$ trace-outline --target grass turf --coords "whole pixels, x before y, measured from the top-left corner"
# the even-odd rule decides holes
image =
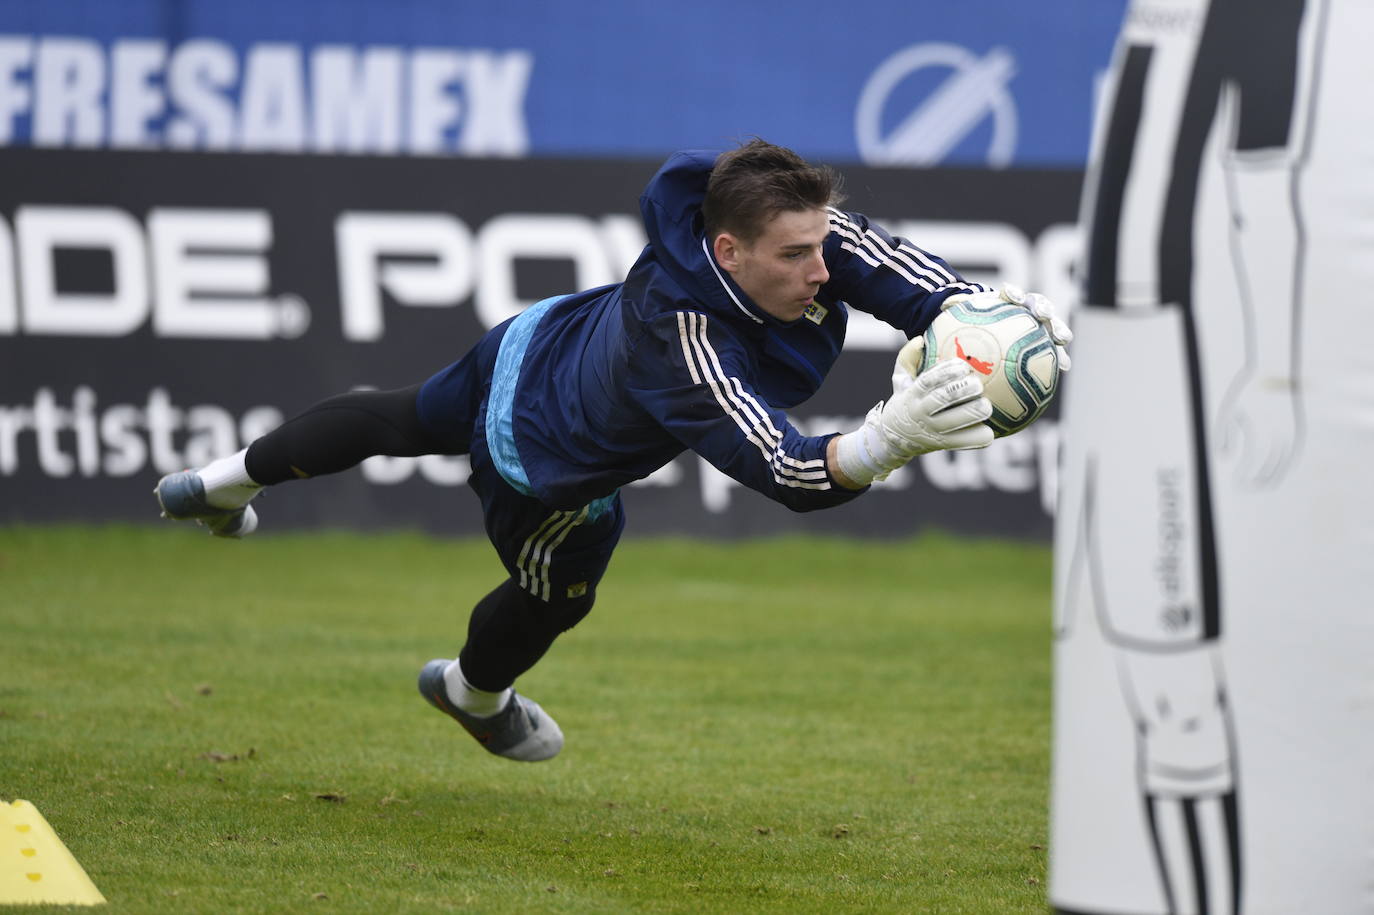
[[[0,798],[33,801],[118,912],[874,912],[1007,913],[1044,911],[1050,692],[1049,549],[932,537],[889,543],[793,538],[724,543],[626,538],[591,615],[519,683],[560,722],[568,741],[560,758],[531,766],[491,757],[416,694],[413,678],[425,660],[457,652],[471,602],[498,581],[499,567],[486,543],[406,535],[262,535],[239,544],[172,527],[0,527]]]

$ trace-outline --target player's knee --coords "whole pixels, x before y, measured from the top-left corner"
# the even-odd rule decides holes
[[[556,608],[555,623],[558,627],[560,633],[565,632],[574,627],[588,615],[594,602],[594,594],[589,593],[583,597],[566,601],[560,606]]]
[[[574,597],[565,595],[561,600],[549,602],[550,620],[560,633],[571,629],[589,614],[595,601],[595,587],[588,586],[583,590],[579,590]]]
[[[567,588],[560,592],[556,590],[546,600],[527,591],[519,591],[521,603],[520,612],[526,626],[537,629],[550,636],[556,636],[572,628],[589,614],[595,601],[595,587],[590,585],[574,588]]]

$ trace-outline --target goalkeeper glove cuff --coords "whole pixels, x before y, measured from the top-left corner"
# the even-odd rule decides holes
[[[883,402],[879,402],[867,415],[864,425],[854,431],[839,436],[836,452],[836,457],[840,472],[851,481],[860,486],[866,486],[877,480],[884,480],[891,471],[904,465],[912,456],[910,452],[897,450],[883,432],[880,426]]]
[[[855,483],[863,486],[883,478],[918,455],[936,450],[986,447],[993,439],[993,431],[985,423],[993,410],[968,364],[958,360],[945,360],[917,376],[909,387],[897,392],[885,403],[881,402],[868,412],[862,428],[840,436],[836,449],[837,469]]]

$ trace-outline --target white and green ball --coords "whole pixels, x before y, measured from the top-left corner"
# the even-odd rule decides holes
[[[1007,436],[1028,426],[1045,411],[1057,391],[1060,371],[1055,345],[1045,328],[1023,307],[1008,303],[994,293],[962,299],[942,312],[926,330],[922,371],[942,359],[962,359],[974,368],[973,374],[983,382],[985,394],[991,402],[994,410],[989,423],[997,437]]]

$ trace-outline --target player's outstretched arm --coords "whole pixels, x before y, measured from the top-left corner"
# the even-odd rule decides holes
[[[984,448],[993,441],[993,430],[984,422],[993,414],[991,405],[967,363],[949,359],[916,376],[910,384],[870,410],[862,427],[829,440],[826,459],[833,479],[846,488],[859,489],[899,468],[918,455],[938,450]]]

